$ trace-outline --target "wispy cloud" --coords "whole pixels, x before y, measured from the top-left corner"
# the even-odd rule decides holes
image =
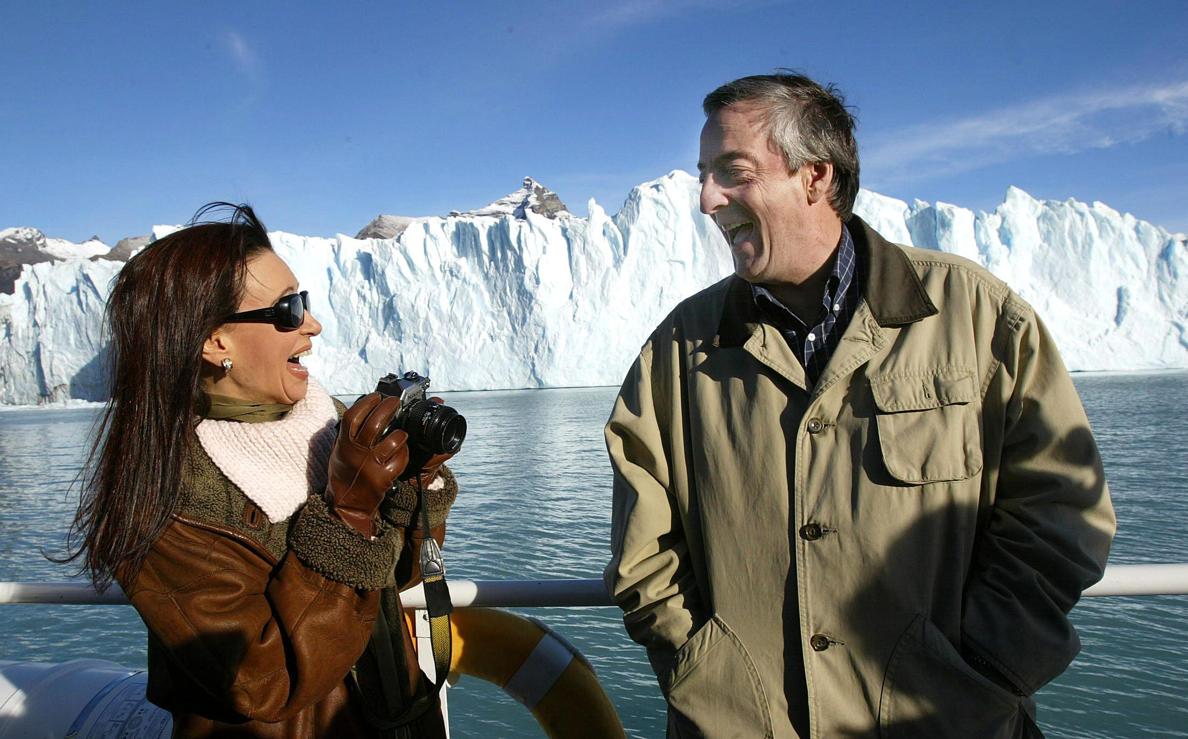
[[[701,11],[710,11],[718,13],[727,8],[739,10],[755,8],[770,4],[775,0],[621,0],[605,4],[587,19],[587,30],[597,30],[610,31],[652,22],[676,15]]]
[[[625,2],[608,3],[589,18],[590,25],[596,28],[610,29],[649,22],[684,11],[708,7],[712,4],[711,0],[629,0]]]
[[[618,36],[656,23],[686,15],[696,17],[718,15],[727,10],[748,11],[770,6],[787,0],[606,0],[600,3],[551,3],[536,22],[541,31],[533,36],[531,42],[544,63],[554,63],[573,56],[577,52],[606,44]]]
[[[945,122],[923,124],[874,136],[863,148],[862,168],[876,186],[922,180],[954,174],[1037,154],[1070,154],[1091,149],[1101,149],[1141,141],[1161,133],[1184,134],[1188,129],[1188,80],[1155,85],[1138,85],[1084,93],[1065,94],[996,109],[974,117]]]
[[[225,31],[222,36],[221,41],[237,69],[255,83],[260,80],[260,65],[258,57],[255,51],[242,35],[235,31]]]

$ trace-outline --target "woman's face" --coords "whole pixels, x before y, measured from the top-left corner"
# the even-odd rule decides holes
[[[322,327],[310,311],[306,311],[303,324],[297,330],[283,330],[270,323],[226,323],[214,332],[204,347],[204,358],[214,367],[206,387],[208,392],[260,403],[277,403],[292,404],[305,397],[308,383],[308,371],[299,360],[312,349],[312,337],[320,333]],[[236,312],[272,307],[281,297],[300,291],[297,279],[284,261],[271,251],[264,251],[247,262],[243,296]],[[231,371],[224,372],[220,364],[223,357],[229,357],[233,363]]]

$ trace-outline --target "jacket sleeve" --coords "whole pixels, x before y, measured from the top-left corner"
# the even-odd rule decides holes
[[[652,372],[650,347],[646,346],[626,377],[604,432],[614,474],[613,487],[611,559],[603,574],[608,590],[624,612],[624,622],[629,636],[646,648],[653,667],[662,682],[671,667],[674,653],[695,630],[695,613],[700,613],[697,590],[680,509],[672,490],[670,458],[673,425],[681,422],[673,416],[672,391]]]
[[[1017,299],[1008,301],[1000,334],[1001,363],[988,390],[1003,399],[1005,415],[1000,433],[987,427],[983,432],[1003,434],[993,504],[976,548],[972,572],[964,599],[963,648],[987,662],[1023,694],[1032,694],[1063,671],[1079,651],[1079,639],[1067,616],[1084,589],[1101,579],[1116,523],[1104,476],[1102,463],[1080,400],[1051,336],[1029,307]]]
[[[447,517],[456,499],[458,488],[456,479],[449,467],[441,466],[436,479],[423,491],[429,529],[424,528],[425,524],[418,506],[419,493],[410,481],[400,481],[381,504],[379,511],[383,522],[404,530],[404,539],[395,570],[395,579],[398,589],[403,590],[420,582],[421,578],[419,560],[422,543],[431,535],[441,547],[444,543]]]
[[[324,697],[343,680],[369,641],[379,603],[379,589],[388,578],[401,544],[399,531],[389,527],[369,541],[329,515],[320,496],[314,495],[298,515],[289,536],[294,545],[278,563],[248,538],[189,519],[174,519],[154,544],[138,575],[124,588],[158,644],[165,650],[169,663],[207,694],[192,702],[235,716],[266,722],[284,721]]]

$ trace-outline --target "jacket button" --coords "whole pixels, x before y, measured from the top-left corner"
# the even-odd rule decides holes
[[[817,523],[810,523],[800,527],[799,532],[801,538],[807,541],[815,541],[821,538],[823,531],[821,525]]]
[[[810,433],[815,434],[820,432],[824,426],[823,422],[818,418],[811,418],[807,424],[807,429]]]
[[[830,641],[829,638],[822,634],[813,634],[809,641],[811,648],[815,651],[822,652],[828,649],[830,645]]]

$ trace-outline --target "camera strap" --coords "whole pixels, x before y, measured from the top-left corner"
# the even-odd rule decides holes
[[[440,547],[432,536],[423,488],[417,476],[415,483],[420,511],[420,520],[426,534],[421,544],[419,561],[430,629],[430,640],[435,672],[434,684],[418,683],[412,703],[405,703],[396,696],[402,695],[406,684],[398,669],[397,649],[390,633],[390,624],[404,622],[403,610],[397,593],[385,591],[381,596],[381,605],[369,650],[352,670],[355,679],[349,682],[369,723],[387,739],[421,735],[418,722],[437,703],[436,697],[448,677],[452,655],[452,638],[450,626],[450,614],[453,608],[445,578],[444,561]],[[363,682],[380,686],[374,699],[363,687]],[[376,653],[368,658],[372,649]]]
[[[435,672],[434,694],[441,689],[448,676],[452,655],[452,638],[450,624],[450,617],[453,607],[445,576],[444,558],[437,542],[432,536],[423,487],[419,477],[415,477],[422,526],[427,534],[421,545],[419,562],[430,627],[430,636]]]

